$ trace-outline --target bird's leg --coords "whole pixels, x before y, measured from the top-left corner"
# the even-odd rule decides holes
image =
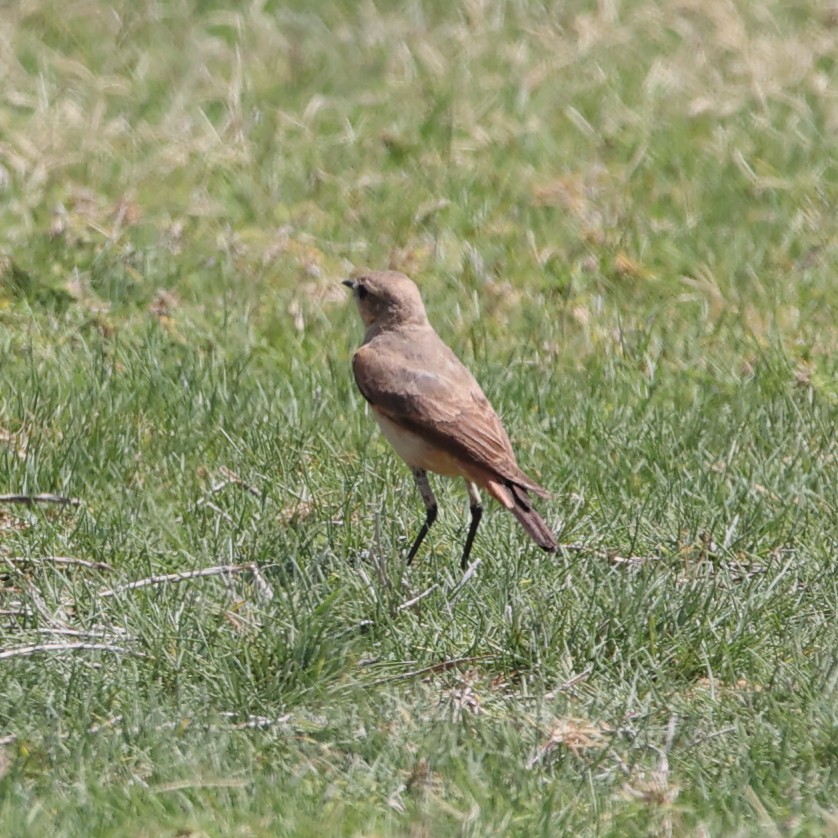
[[[467,536],[461,561],[461,569],[466,569],[473,542],[482,516],[483,510],[481,499],[477,485],[471,481],[467,481],[467,485],[470,503],[471,522]]]
[[[426,518],[408,554],[406,564],[410,565],[424,539],[437,517],[438,508],[436,500],[427,477],[427,471],[413,467],[411,471],[422,498],[426,511]]]

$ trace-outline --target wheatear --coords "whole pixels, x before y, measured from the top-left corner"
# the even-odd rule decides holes
[[[343,282],[351,288],[366,329],[363,344],[353,356],[353,371],[357,383],[384,435],[412,471],[426,509],[426,518],[406,558],[409,565],[437,516],[438,507],[427,477],[427,471],[450,477],[462,477],[467,484],[470,501],[471,521],[461,561],[465,570],[472,545],[483,512],[478,487],[482,487],[517,518],[534,541],[547,552],[558,548],[554,535],[530,503],[529,492],[547,498],[550,494],[527,476],[518,466],[507,434],[476,380],[430,325],[417,286],[405,275],[392,271],[378,271]]]

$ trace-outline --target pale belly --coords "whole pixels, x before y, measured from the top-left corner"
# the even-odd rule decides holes
[[[433,472],[444,476],[470,478],[465,467],[459,460],[438,447],[428,442],[418,435],[401,427],[373,408],[373,414],[381,429],[382,433],[402,459],[411,467]]]

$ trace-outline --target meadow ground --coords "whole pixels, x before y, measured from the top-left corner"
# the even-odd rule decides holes
[[[838,835],[838,643],[836,555],[838,163],[838,8],[816,0],[665,0],[404,2],[115,2],[33,0],[0,5],[0,492],[73,497],[78,505],[0,503],[0,833],[11,836],[304,835]],[[498,507],[490,508],[475,544],[476,573],[464,582],[457,563],[468,517],[464,488],[438,482],[443,514],[408,573],[401,559],[423,516],[410,476],[381,439],[351,379],[349,361],[362,329],[339,281],[360,265],[398,267],[418,278],[437,330],[473,368],[506,423],[523,466],[557,495],[540,506],[568,549],[546,558]]]

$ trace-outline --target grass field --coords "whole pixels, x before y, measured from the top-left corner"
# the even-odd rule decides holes
[[[78,504],[0,502],[0,834],[7,836],[273,836],[838,835],[838,441],[838,8],[816,0],[578,0],[549,4],[511,0],[245,3],[29,0],[0,7],[0,494],[57,494]],[[475,543],[476,573],[464,581],[458,563],[468,519],[464,486],[436,481],[442,516],[407,573],[402,558],[424,515],[409,474],[380,437],[350,374],[362,326],[340,280],[359,266],[400,268],[418,279],[437,330],[472,368],[507,425],[522,466],[556,494],[539,506],[567,549],[546,558],[498,506],[490,507]]]

